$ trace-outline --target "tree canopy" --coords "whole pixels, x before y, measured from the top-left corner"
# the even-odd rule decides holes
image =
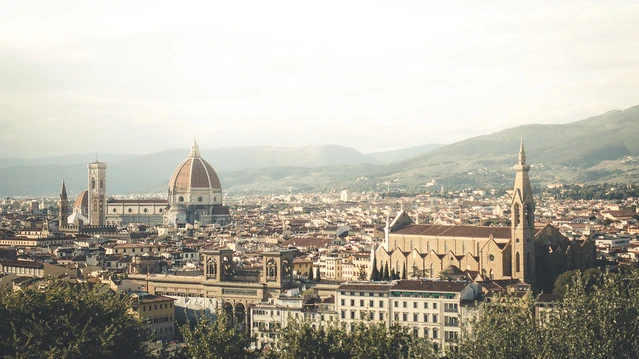
[[[302,359],[347,358],[362,359],[403,358],[428,359],[438,357],[432,344],[424,339],[411,335],[407,327],[396,325],[389,328],[384,324],[362,321],[354,325],[352,331],[348,331],[345,327],[337,322],[314,327],[312,323],[305,321],[291,321],[282,331],[279,351],[271,352],[271,357],[282,359]]]
[[[127,312],[130,302],[130,297],[112,291],[106,287],[57,281],[52,283],[44,290],[28,289],[21,291],[12,291],[5,287],[0,292],[0,352],[4,358],[142,358],[148,355],[146,346],[149,339],[149,333],[142,323]]]
[[[609,358],[639,358],[639,271],[635,269],[624,273],[604,273],[593,271],[585,273],[575,272],[566,286],[564,297],[556,302],[550,308],[535,311],[535,298],[527,296],[523,299],[515,297],[499,297],[483,304],[482,312],[472,324],[472,331],[466,333],[459,346],[455,358],[481,358],[488,357],[511,358],[563,358],[567,359],[588,358],[600,359]]]
[[[195,323],[187,323],[179,328],[179,330],[183,337],[185,345],[181,354],[176,357],[183,357],[193,359],[237,358],[250,358],[254,357],[253,353],[249,352],[250,339],[248,334],[238,328],[231,327],[224,312],[220,312],[217,316],[215,320],[206,316],[200,316]]]

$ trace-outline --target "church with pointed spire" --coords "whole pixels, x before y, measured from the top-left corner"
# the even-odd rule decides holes
[[[390,269],[398,273],[405,269],[409,276],[421,278],[444,278],[467,277],[480,280],[517,280],[544,289],[552,288],[555,278],[565,270],[590,268],[594,265],[595,253],[594,243],[587,239],[570,239],[561,234],[559,230],[550,224],[538,226],[535,222],[535,203],[529,177],[530,166],[526,162],[526,155],[522,139],[517,163],[514,167],[515,179],[512,197],[510,203],[511,220],[510,228],[489,226],[416,224],[405,211],[400,211],[395,219],[387,225],[384,244],[378,248],[375,254],[378,268],[383,268],[387,263]]]

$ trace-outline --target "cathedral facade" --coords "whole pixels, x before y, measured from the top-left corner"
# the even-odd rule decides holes
[[[388,226],[384,245],[379,247],[376,252],[376,258],[378,269],[388,265],[390,270],[399,273],[406,272],[409,276],[425,278],[435,278],[459,275],[464,275],[482,279],[517,279],[530,284],[535,283],[542,288],[547,288],[559,274],[567,270],[588,268],[594,265],[595,247],[591,240],[585,239],[568,239],[550,224],[536,228],[534,217],[535,205],[528,174],[530,166],[526,164],[526,157],[522,141],[520,149],[511,204],[511,227],[459,226],[452,226],[425,224],[416,224],[403,210]]]

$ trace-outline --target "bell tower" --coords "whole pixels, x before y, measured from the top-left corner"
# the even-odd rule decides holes
[[[511,203],[511,246],[512,250],[511,267],[511,273],[513,278],[517,278],[527,283],[533,283],[536,271],[535,264],[534,227],[534,217],[535,205],[529,178],[530,165],[526,165],[526,157],[524,148],[523,138],[520,145],[519,158],[518,164],[514,166],[516,173],[513,196]]]
[[[66,189],[64,180],[63,179],[60,194],[60,198],[58,202],[59,211],[58,220],[58,228],[60,229],[67,226],[67,219],[69,215],[69,203]]]
[[[88,165],[88,205],[89,207],[88,212],[90,225],[105,226],[106,210],[106,163],[98,162],[96,158],[96,162],[90,163]]]

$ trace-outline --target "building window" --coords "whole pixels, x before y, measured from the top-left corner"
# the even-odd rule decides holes
[[[437,309],[437,303],[433,303],[432,307],[433,309]]]
[[[384,303],[381,299],[379,302],[379,307],[382,308],[385,306],[383,305]]]
[[[417,302],[413,302],[413,308],[417,308],[418,307],[418,303]]]
[[[383,312],[379,312],[379,320],[382,321],[384,320],[384,314]]]
[[[352,299],[351,298],[350,304],[351,306],[355,306],[355,301]]]
[[[374,301],[372,300],[369,301],[369,306],[372,307],[374,307]]]
[[[183,196],[179,196],[178,199],[179,202],[183,202],[184,201],[184,197]]]
[[[345,304],[345,300],[343,299],[341,299],[341,305],[344,306]]]
[[[344,319],[345,319],[345,312],[343,309],[341,312],[341,318]]]
[[[360,300],[360,306],[363,307],[364,307],[364,300]]]
[[[428,314],[423,314],[423,320],[424,322],[428,322]]]
[[[405,301],[403,301],[403,307],[406,308],[407,306],[407,302]]]
[[[433,339],[438,339],[438,331],[437,329],[433,329]]]
[[[436,314],[432,315],[432,322],[437,323],[438,321],[438,315],[434,315]]]
[[[413,321],[416,322],[418,321],[418,314],[414,313],[416,314],[413,314]]]

